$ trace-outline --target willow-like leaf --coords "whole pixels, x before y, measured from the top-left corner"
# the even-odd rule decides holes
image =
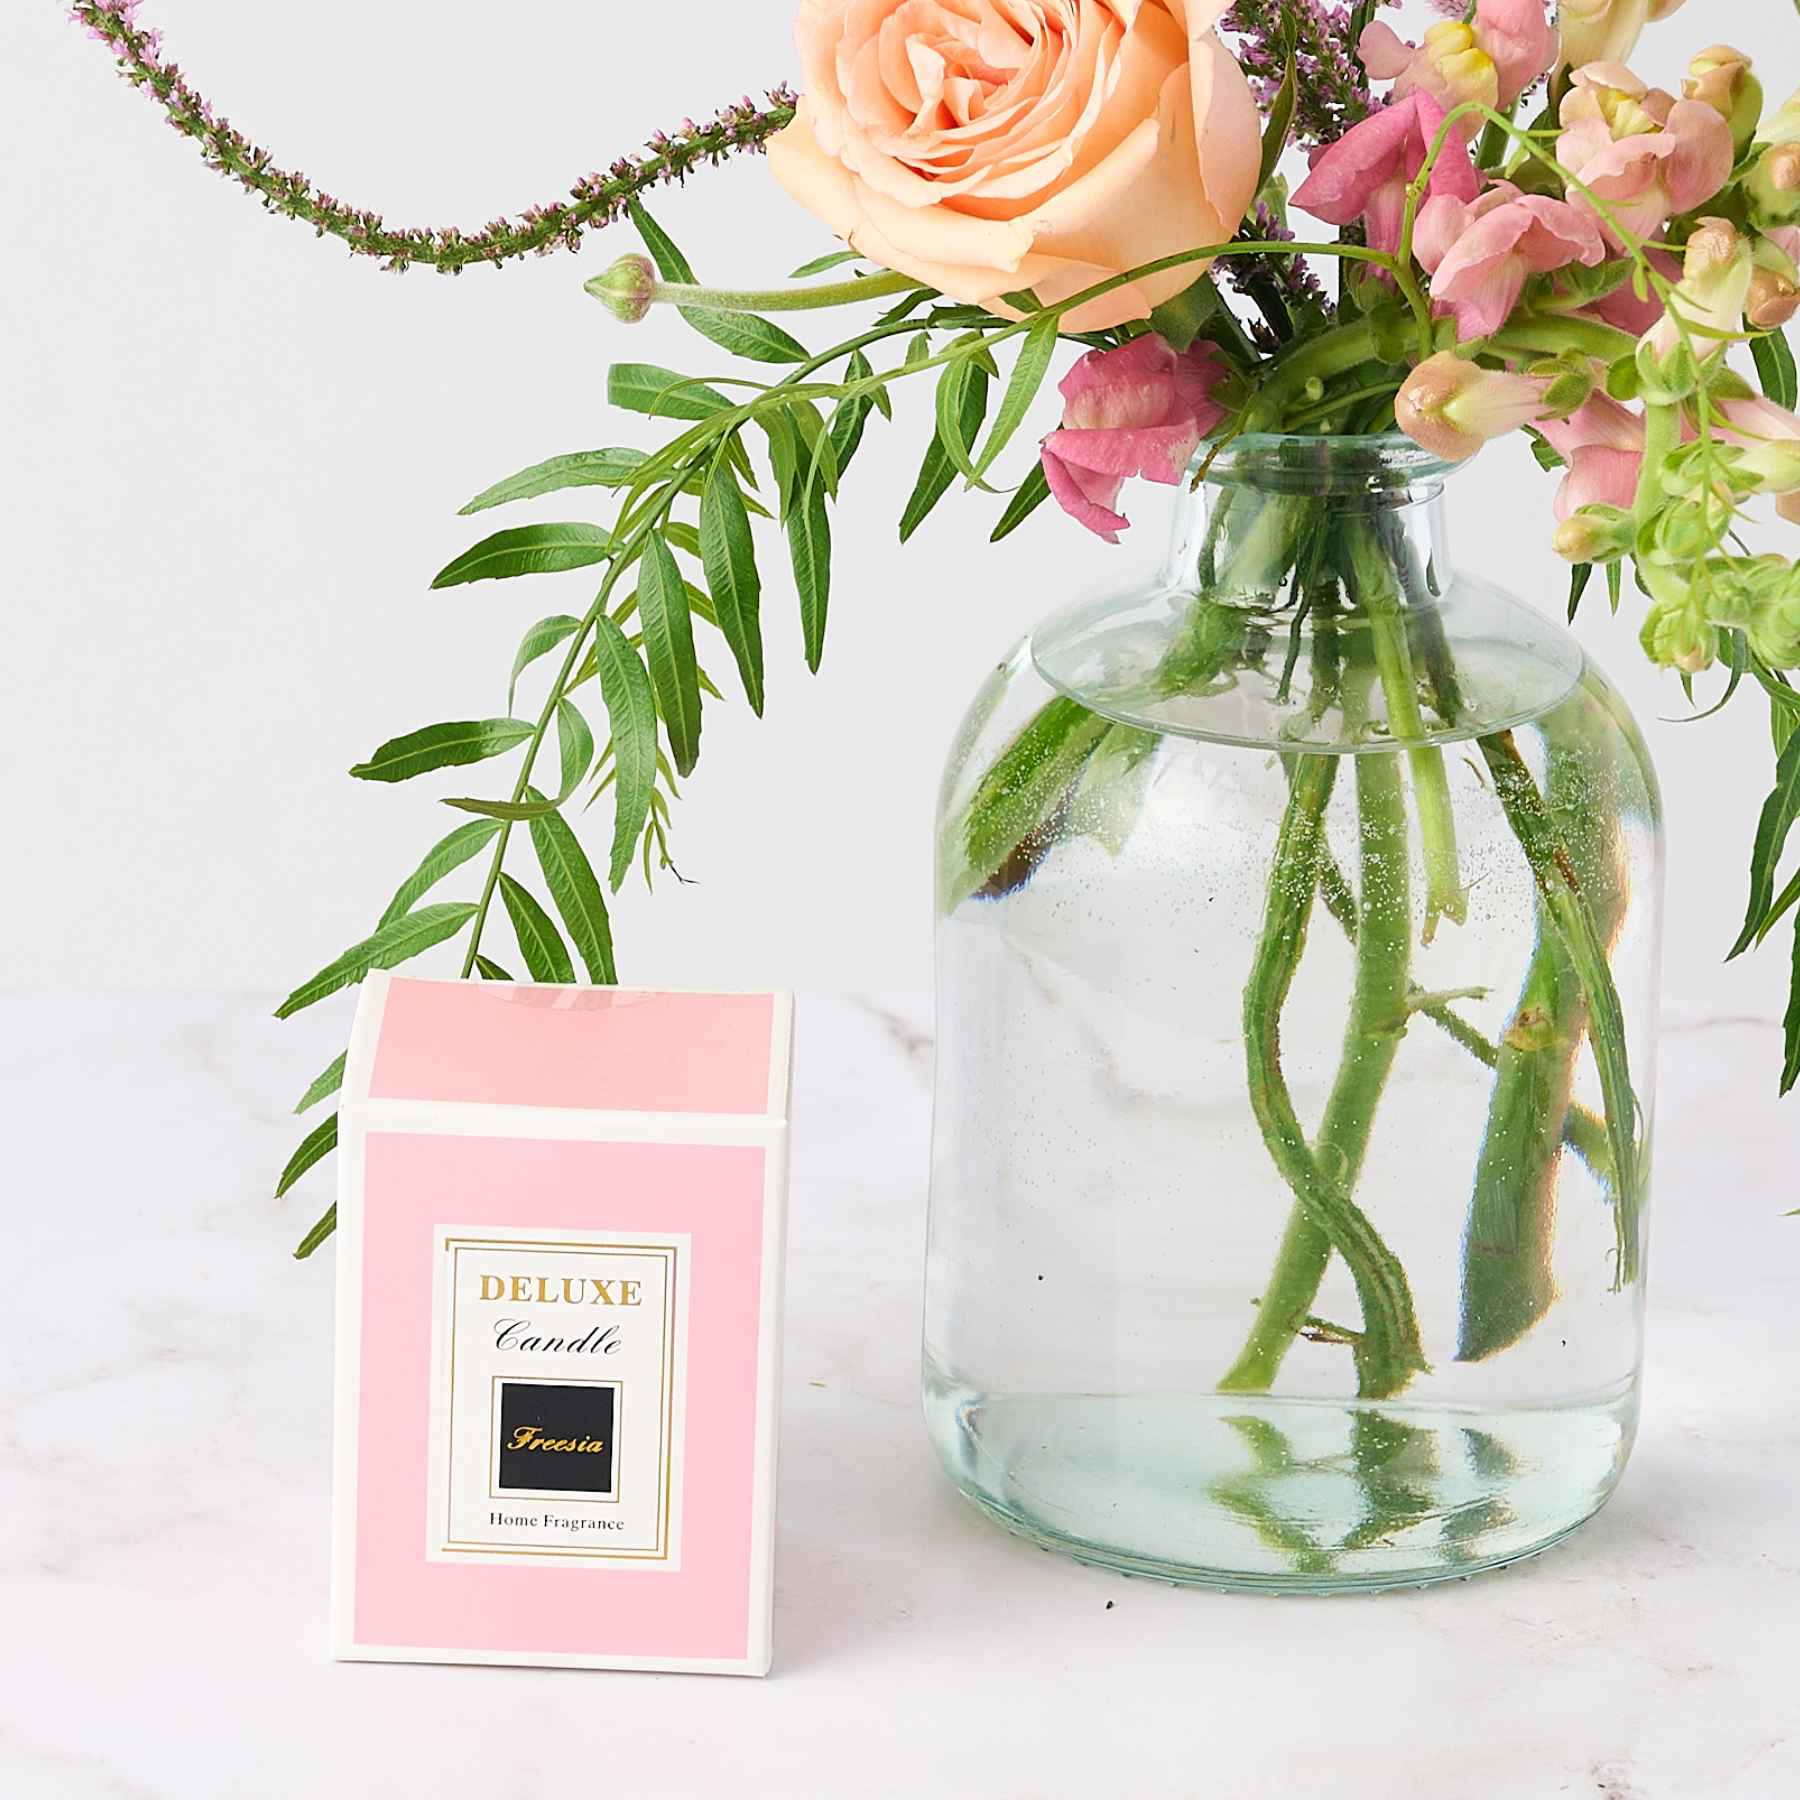
[[[691,285],[696,282],[695,271],[688,259],[639,198],[634,197],[627,205],[628,218],[642,239],[663,280]]]
[[[597,620],[594,649],[603,700],[607,709],[616,770],[614,831],[610,856],[609,881],[615,893],[622,884],[650,809],[658,753],[655,703],[650,678],[639,656],[631,649],[618,625],[603,615]]]
[[[468,515],[509,503],[575,487],[594,486],[613,488],[627,484],[647,454],[637,449],[619,447],[568,453],[543,461],[493,484],[459,509],[460,515]]]
[[[760,315],[732,310],[716,310],[695,306],[682,306],[677,309],[685,322],[702,335],[734,355],[753,361],[776,364],[805,363],[812,353],[788,332]]]
[[[670,550],[660,537],[652,536],[646,542],[637,586],[649,671],[678,771],[685,777],[697,762],[701,727],[699,687],[690,613],[685,587]]]
[[[407,913],[384,924],[297,988],[276,1010],[275,1017],[284,1019],[337,991],[360,982],[371,970],[392,968],[453,935],[477,910],[475,903],[440,903]]]
[[[562,572],[598,563],[608,557],[611,535],[599,526],[583,522],[559,522],[509,528],[490,535],[454,559],[435,575],[430,585],[433,590],[485,580],[510,578],[529,574]]]
[[[533,737],[535,728],[526,721],[510,718],[458,721],[432,725],[391,740],[378,747],[367,762],[353,766],[349,773],[357,779],[391,782],[403,781],[441,768],[476,763],[507,752]]]
[[[552,812],[531,820],[530,831],[539,864],[560,917],[594,984],[613,985],[617,980],[610,924],[604,898],[590,863],[572,828],[560,813]]]
[[[524,961],[533,980],[544,984],[572,984],[575,978],[572,960],[556,926],[533,895],[511,875],[502,872],[499,878],[500,891]]]
[[[955,469],[969,486],[990,491],[972,461],[976,430],[965,430],[969,384],[980,378],[985,395],[985,374],[972,358],[948,363],[940,374],[935,392],[936,442],[944,449]]]
[[[809,670],[816,674],[820,666],[829,603],[831,543],[830,527],[824,494],[816,485],[807,492],[788,520],[787,529],[791,563],[799,597],[805,654]]]
[[[502,966],[485,955],[478,953],[476,957],[476,967],[484,980],[489,981],[512,982],[513,978]]]
[[[561,776],[558,804],[571,797],[592,766],[595,750],[594,737],[585,717],[574,703],[565,697],[559,697],[556,710]]]
[[[296,1260],[304,1260],[332,1236],[336,1229],[337,1209],[335,1201],[307,1232],[292,1254]]]
[[[313,1081],[294,1108],[295,1114],[302,1114],[318,1102],[341,1088],[347,1060],[347,1052],[339,1054],[327,1068]]]
[[[579,630],[582,621],[572,616],[564,614],[551,616],[538,621],[527,630],[516,653],[509,683],[507,703],[510,711],[515,702],[518,680],[525,670]]]
[[[946,493],[956,474],[956,463],[939,435],[935,435],[925,455],[915,484],[900,520],[900,540],[905,543]],[[962,365],[971,371],[959,392],[958,430],[964,444],[975,440],[985,416],[988,384],[985,372],[972,363]]]
[[[1047,318],[1031,328],[1025,336],[984,447],[974,466],[976,475],[983,476],[1018,431],[1048,372],[1058,337],[1056,320]]]
[[[399,887],[378,922],[383,927],[408,912],[423,895],[445,876],[480,852],[500,831],[499,821],[479,819],[455,828],[429,850],[416,868]]]
[[[788,280],[799,280],[814,276],[859,259],[860,253],[853,249],[843,249],[812,259],[789,273]]]
[[[1765,395],[1776,404],[1790,411],[1800,404],[1800,376],[1793,351],[1783,331],[1777,330],[1750,340],[1752,355]]]
[[[334,1149],[338,1143],[339,1115],[334,1112],[307,1135],[293,1153],[278,1179],[274,1197],[280,1199],[310,1169]]]
[[[699,548],[718,623],[735,660],[751,710],[761,717],[764,701],[763,645],[760,624],[760,584],[751,525],[736,481],[728,469],[715,462],[702,495],[699,524]]]
[[[1785,1097],[1800,1079],[1800,920],[1797,919],[1792,964],[1790,995],[1784,1023],[1784,1063],[1779,1092]]]
[[[716,389],[659,366],[639,363],[614,364],[608,371],[607,397],[610,404],[654,417],[699,421],[732,408],[732,402]]]
[[[1287,145],[1297,97],[1298,61],[1294,43],[1290,36],[1285,74],[1278,90],[1269,105],[1262,139],[1260,168],[1254,192],[1260,194],[1274,174]],[[1353,48],[1356,40],[1351,38],[1350,43]]]
[[[848,395],[834,408],[829,425],[832,450],[840,478],[849,467],[860,445],[868,415],[874,404],[877,389],[867,393]],[[872,367],[859,349],[846,363],[845,381],[856,381],[873,373]]]
[[[523,822],[554,808],[556,802],[548,800],[517,800],[471,796],[447,797],[442,803],[456,810],[475,814],[487,820],[505,822]]]
[[[1743,928],[1727,959],[1740,955],[1754,943],[1771,906],[1777,869],[1796,818],[1800,816],[1800,732],[1790,736],[1778,760],[1775,783],[1762,808],[1753,846],[1750,872],[1751,890]]]
[[[1041,462],[1034,466],[1011,498],[990,536],[990,542],[997,543],[1017,529],[1051,494]]]

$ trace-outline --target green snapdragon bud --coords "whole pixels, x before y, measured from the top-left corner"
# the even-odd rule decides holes
[[[1620,508],[1602,503],[1590,503],[1574,512],[1556,528],[1551,544],[1557,554],[1572,563],[1611,563],[1619,560],[1632,549],[1635,534],[1631,515]]]
[[[645,317],[656,297],[659,283],[657,270],[648,258],[638,253],[628,253],[621,256],[603,272],[584,283],[584,291],[600,301],[615,318],[624,324],[637,323]]]
[[[1646,617],[1641,634],[1642,647],[1655,664],[1690,674],[1700,673],[1712,665],[1718,655],[1718,633],[1691,596],[1656,601]]]
[[[1784,566],[1780,582],[1772,584],[1756,617],[1749,625],[1747,634],[1752,650],[1772,667],[1786,670],[1800,666],[1800,572],[1790,566]],[[1780,562],[1779,558],[1758,560]]]

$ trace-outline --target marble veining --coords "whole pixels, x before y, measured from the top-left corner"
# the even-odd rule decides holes
[[[1223,1597],[1130,1583],[1031,1551],[976,1518],[939,1477],[920,1425],[915,1392],[928,1133],[931,1004],[923,995],[801,996],[774,1676],[764,1683],[690,1677],[335,1665],[324,1656],[328,1538],[331,1258],[295,1265],[287,1252],[330,1196],[324,1169],[276,1204],[270,1181],[302,1127],[286,1108],[340,1045],[347,1005],[274,1027],[267,996],[121,994],[0,998],[0,1108],[6,1132],[7,1244],[0,1279],[0,1793],[6,1800],[408,1793],[505,1797],[565,1792],[572,1766],[606,1767],[608,1791],[631,1796],[1186,1796],[1355,1800],[1783,1800],[1800,1790],[1800,1694],[1793,1643],[1800,1602],[1800,1336],[1800,1187],[1792,1173],[1800,1111],[1773,1098],[1779,1027],[1736,1017],[1682,1016],[1664,1034],[1647,1416],[1636,1458],[1614,1503],[1568,1545],[1518,1568],[1424,1593],[1314,1601]]]

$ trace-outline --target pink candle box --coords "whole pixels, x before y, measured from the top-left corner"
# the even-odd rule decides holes
[[[790,996],[427,981],[374,974],[365,982],[348,1052],[340,1117],[332,1648],[339,1659],[489,1663],[766,1674],[771,1658],[772,1565],[791,1035]]]

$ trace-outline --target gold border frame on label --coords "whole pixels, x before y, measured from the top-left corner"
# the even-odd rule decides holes
[[[446,1234],[440,1248],[449,1255],[449,1371],[445,1398],[446,1430],[444,1530],[436,1546],[438,1553],[605,1562],[667,1562],[671,1554],[674,1363],[680,1251],[677,1245],[617,1241],[595,1243],[556,1239],[461,1237]],[[509,1251],[561,1251],[587,1255],[632,1254],[664,1258],[666,1270],[658,1466],[661,1503],[655,1550],[552,1549],[453,1539],[450,1529],[454,1499],[449,1491],[454,1479],[455,1374],[459,1257],[463,1248]],[[615,1466],[616,1482],[622,1488],[623,1466]]]

